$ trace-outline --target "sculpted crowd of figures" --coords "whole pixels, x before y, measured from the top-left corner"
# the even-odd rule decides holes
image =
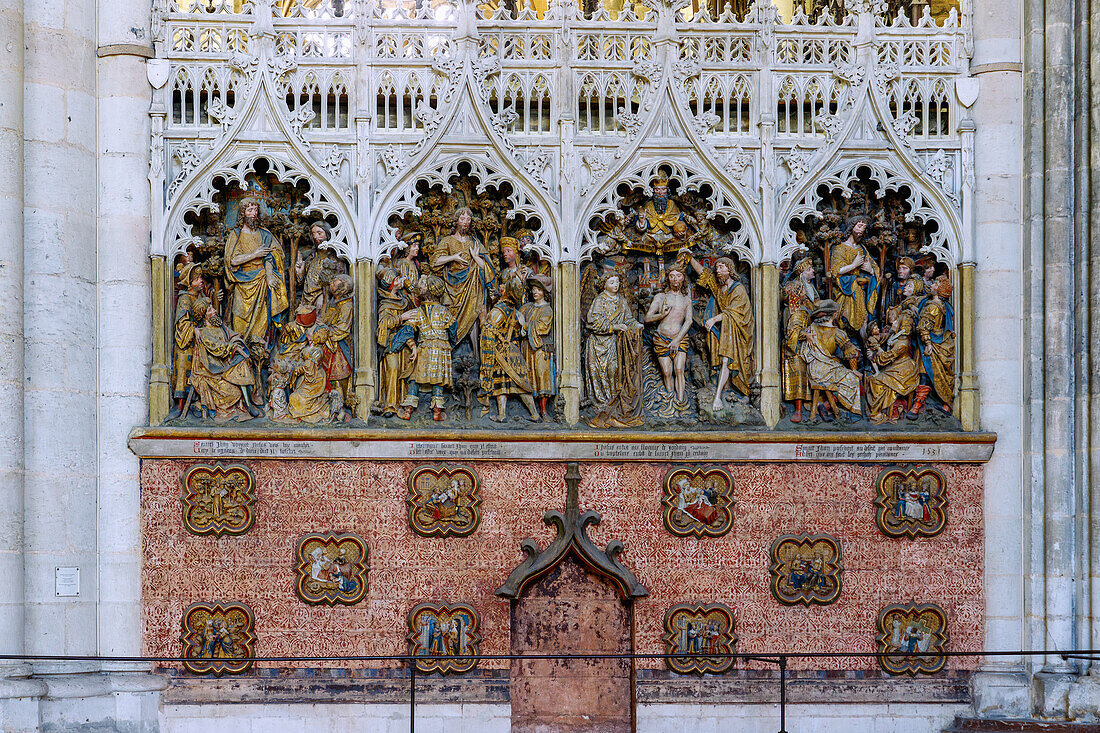
[[[902,418],[918,420],[929,403],[940,417],[952,415],[955,374],[954,310],[950,302],[952,284],[948,273],[929,257],[915,259],[881,244],[885,220],[859,214],[842,221],[838,226],[824,226],[823,246],[816,252],[825,264],[819,269],[811,255],[796,260],[783,287],[782,394],[791,407],[790,422],[870,419],[871,424],[896,423]],[[879,241],[878,258],[869,246],[871,239]],[[889,258],[893,260],[893,272],[882,273]]]
[[[859,187],[845,199],[826,201],[823,214],[799,231],[802,253],[781,265],[779,334],[758,334],[749,264],[738,257],[738,224],[710,216],[706,193],[677,190],[677,182],[661,176],[621,197],[616,213],[589,223],[596,235],[596,250],[581,266],[579,302],[556,304],[553,270],[535,248],[537,222],[511,216],[506,199],[460,175],[449,194],[433,188],[420,197],[419,212],[392,221],[399,243],[377,263],[372,338],[377,360],[375,403],[357,411],[353,344],[358,339],[353,281],[347,263],[333,250],[331,222],[304,214],[291,189],[274,182],[231,193],[214,210],[226,213],[198,223],[208,234],[176,261],[171,419],[213,421],[264,419],[312,424],[341,423],[370,413],[389,426],[562,423],[556,318],[575,318],[580,324],[581,418],[595,428],[669,428],[762,426],[757,358],[759,337],[779,339],[781,387],[787,424],[896,423],[903,418],[950,426],[955,378],[954,318],[950,271],[921,250],[926,235],[907,219],[897,196]]]

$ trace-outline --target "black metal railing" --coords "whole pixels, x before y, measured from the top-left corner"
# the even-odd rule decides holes
[[[1069,652],[1050,650],[1014,650],[1004,651],[869,652],[815,652],[747,653],[671,653],[655,654],[633,653],[567,654],[484,654],[449,657],[459,661],[572,660],[654,660],[702,658],[739,660],[774,665],[778,670],[779,733],[790,733],[786,728],[787,684],[787,670],[790,660],[845,658],[921,658],[925,659],[991,657],[1057,657],[1064,661],[1100,661],[1100,650],[1076,650]],[[262,656],[231,658],[234,663],[253,663],[394,662],[402,664],[408,669],[409,689],[409,732],[415,733],[416,711],[416,678],[436,675],[418,670],[415,662],[438,657],[403,655],[359,655],[355,656]],[[202,662],[200,658],[159,656],[55,655],[22,655],[0,654],[0,661],[31,662],[103,662],[149,664],[177,664]]]

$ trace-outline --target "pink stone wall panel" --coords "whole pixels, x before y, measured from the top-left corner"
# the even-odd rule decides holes
[[[482,523],[468,538],[422,538],[408,528],[405,478],[416,462],[247,461],[257,480],[256,523],[243,537],[198,537],[186,533],[180,517],[180,479],[192,460],[145,460],[142,469],[143,587],[143,641],[146,654],[178,655],[179,620],[185,606],[199,600],[241,600],[254,609],[258,654],[268,656],[405,654],[406,613],[420,601],[470,602],[481,615],[482,653],[503,654],[509,650],[509,604],[492,595],[522,557],[518,542],[530,536],[545,547],[553,532],[540,521],[544,510],[564,507],[564,464],[470,462],[482,479]],[[732,530],[724,538],[680,538],[667,533],[661,521],[661,483],[667,464],[582,464],[581,507],[600,510],[604,521],[589,533],[600,546],[615,538],[625,542],[624,560],[651,594],[637,603],[635,617],[637,651],[660,653],[663,615],[672,604],[690,601],[722,602],[734,609],[740,652],[872,651],[877,612],[890,602],[936,602],[948,612],[951,650],[981,650],[983,624],[981,466],[936,465],[948,479],[948,524],[937,538],[891,539],[881,534],[874,523],[874,481],[882,467],[842,464],[730,464],[736,502]],[[293,553],[299,536],[311,531],[356,532],[368,540],[370,555],[369,591],[363,603],[350,607],[309,607],[294,596]],[[839,601],[824,607],[785,607],[770,596],[767,549],[779,533],[830,533],[841,542],[844,569]],[[791,663],[801,669],[877,669],[873,659],[846,657]],[[360,662],[307,664],[301,666],[393,666]],[[977,658],[951,661],[948,668],[974,668]],[[484,667],[507,668],[506,662],[486,662]],[[663,667],[656,659],[639,667]]]

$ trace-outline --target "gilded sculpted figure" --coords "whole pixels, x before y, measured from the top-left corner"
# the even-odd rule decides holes
[[[192,316],[201,326],[195,329],[193,354],[190,383],[199,399],[205,417],[219,420],[258,418],[260,413],[251,403],[249,390],[255,383],[249,359],[249,351],[242,337],[224,324],[210,301],[200,297],[192,303]]]
[[[435,422],[444,420],[444,387],[450,388],[452,384],[452,346],[456,339],[456,318],[446,306],[438,302],[446,291],[446,286],[440,278],[430,275],[421,276],[418,286],[417,307],[402,314],[401,319],[407,328],[394,337],[394,349],[401,348],[413,337],[412,330],[416,331],[416,341],[412,348],[413,371],[408,381],[407,394],[398,413],[401,419],[410,420],[418,405],[420,388],[431,387],[431,405]]]
[[[179,274],[179,282],[187,288],[177,294],[174,321],[173,356],[173,397],[177,401],[172,416],[182,416],[183,407],[189,390],[189,380],[193,356],[195,331],[205,318],[205,309],[197,319],[192,315],[193,307],[197,300],[205,297],[205,280],[196,263],[189,263],[184,265]]]
[[[748,396],[753,372],[754,318],[752,304],[745,287],[736,276],[733,261],[725,257],[718,257],[713,271],[707,269],[694,257],[690,257],[691,266],[699,276],[696,286],[711,292],[704,315],[704,323],[712,368],[719,367],[719,376],[712,409],[717,411],[723,408],[722,395],[727,383],[743,395]]]
[[[896,422],[905,410],[900,401],[912,395],[918,384],[917,365],[910,352],[910,344],[913,328],[913,316],[899,305],[887,310],[888,332],[880,334],[876,325],[873,335],[868,338],[867,356],[875,371],[865,377],[869,415],[872,423]]]
[[[889,281],[886,290],[885,305],[889,307],[900,305],[905,297],[903,293],[906,284],[913,276],[915,265],[912,258],[903,256],[898,259],[896,265],[897,272],[895,277],[886,276]]]
[[[433,251],[430,264],[432,271],[444,279],[446,290],[445,306],[453,314],[456,324],[456,342],[460,342],[469,335],[472,348],[476,354],[479,350],[478,328],[479,318],[486,308],[486,294],[496,277],[494,267],[482,251],[481,246],[470,230],[473,219],[470,209],[463,206],[455,212],[455,226],[453,232],[440,240]]]
[[[333,277],[345,271],[344,265],[330,245],[332,228],[324,221],[316,221],[310,227],[310,237],[315,248],[308,258],[299,257],[295,264],[295,270],[302,289],[302,304],[314,306],[319,312],[323,307],[323,299],[326,287]]]
[[[639,358],[641,342],[640,333],[642,326],[634,317],[626,300],[620,293],[620,278],[616,273],[602,277],[600,294],[593,301],[586,318],[586,325],[589,332],[585,345],[585,387],[597,413],[592,427],[635,427],[643,422],[640,388]]]
[[[664,290],[655,296],[644,318],[645,323],[658,323],[653,336],[653,346],[667,391],[675,394],[678,401],[684,402],[686,388],[685,369],[688,353],[687,334],[692,324],[692,301],[687,292],[686,276],[682,267],[675,265],[667,271],[667,284]]]
[[[380,268],[378,275],[378,299],[377,342],[383,351],[380,360],[380,406],[383,416],[391,416],[397,412],[406,395],[406,387],[413,368],[412,342],[407,341],[398,349],[393,348],[394,338],[401,326],[401,317],[412,305],[420,275],[418,259],[421,235],[417,234],[405,242],[404,250],[398,250],[398,258],[387,266]]]
[[[862,241],[870,226],[870,220],[862,215],[850,219],[847,235],[841,242],[830,249],[828,275],[833,284],[833,295],[839,307],[839,312],[852,330],[861,331],[868,320],[875,320],[875,310],[879,297],[880,269]]]
[[[813,283],[815,275],[812,260],[803,257],[794,267],[791,278],[784,288],[783,294],[786,307],[782,347],[781,379],[784,399],[794,403],[794,410],[790,419],[795,425],[802,421],[803,403],[812,400],[806,363],[798,353],[805,331],[810,325],[813,306],[818,297]]]
[[[528,281],[529,299],[520,310],[525,321],[526,335],[522,342],[521,349],[527,368],[528,377],[543,420],[548,419],[548,402],[557,392],[555,356],[553,329],[553,307],[549,300],[552,285],[533,275]]]
[[[322,352],[320,364],[332,389],[338,391],[341,403],[350,404],[354,399],[351,387],[352,368],[351,337],[353,326],[353,281],[349,275],[340,274],[333,277],[328,285],[329,295],[325,306],[310,334],[309,342],[320,347]]]
[[[529,413],[531,421],[538,422],[540,418],[532,394],[534,390],[529,381],[527,366],[520,349],[520,342],[526,330],[526,318],[515,305],[523,299],[524,288],[522,283],[514,279],[508,279],[492,291],[497,299],[487,315],[481,337],[481,372],[482,390],[485,394],[494,397],[497,404],[497,416],[490,415],[490,421],[505,422],[508,395],[518,395]]]
[[[947,275],[941,275],[932,282],[931,295],[923,300],[919,307],[919,318],[917,324],[921,362],[920,367],[920,384],[917,388],[913,406],[907,416],[915,420],[924,407],[927,398],[933,390],[941,405],[942,410],[947,413],[951,412],[953,401],[955,349],[955,335],[953,329],[954,311],[949,301],[952,291],[952,285]]]
[[[268,332],[273,323],[282,321],[288,308],[285,257],[281,246],[272,233],[261,225],[260,208],[257,199],[247,197],[240,201],[237,225],[226,237],[224,256],[225,277],[229,292],[227,314],[230,328],[241,335],[247,343],[268,343]]]
[[[288,399],[289,417],[307,423],[317,423],[330,418],[329,399],[326,393],[326,375],[321,363],[323,352],[320,346],[310,345],[302,349],[300,360],[294,369],[292,377],[292,389]]]
[[[677,248],[679,243],[669,246],[669,242],[673,240],[674,226],[685,218],[679,206],[669,198],[669,182],[667,178],[661,177],[653,181],[652,186],[653,195],[636,215],[635,226],[643,235],[642,239],[643,251],[658,252]]]
[[[806,363],[811,388],[815,391],[810,415],[811,419],[816,419],[819,405],[817,391],[823,391],[834,414],[823,418],[828,422],[840,414],[837,405],[838,401],[847,411],[861,416],[860,393],[860,377],[856,369],[859,352],[844,331],[834,323],[839,309],[838,304],[830,299],[817,302],[811,314],[812,324],[803,332],[803,342],[799,350],[801,357]],[[845,368],[840,359],[847,359],[850,368]]]

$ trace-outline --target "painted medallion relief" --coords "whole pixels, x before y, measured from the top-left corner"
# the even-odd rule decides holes
[[[734,659],[727,657],[706,656],[717,654],[733,654],[736,641],[733,612],[729,607],[719,603],[705,604],[678,604],[668,610],[664,622],[665,654],[681,655],[666,658],[666,665],[677,674],[721,674],[733,667]]]
[[[888,654],[879,658],[880,666],[890,674],[899,675],[934,674],[945,667],[946,657],[936,654],[945,650],[948,641],[946,613],[938,604],[911,604],[906,605],[894,604],[886,607],[879,613],[876,639],[877,651]]]
[[[467,672],[476,666],[477,661],[474,657],[480,652],[478,646],[481,639],[479,632],[480,620],[476,611],[469,604],[420,603],[411,610],[408,617],[409,632],[408,637],[410,655],[416,657],[417,670],[424,673],[437,673],[446,674]]]
[[[242,535],[250,529],[254,521],[255,479],[251,471],[243,464],[217,464],[212,465],[200,464],[190,467],[182,478],[183,494],[181,498],[184,524],[190,533],[200,535]]]
[[[947,501],[945,476],[936,469],[927,467],[906,469],[894,468],[883,470],[876,482],[876,523],[882,532],[891,537],[933,537],[942,532],[946,524],[946,507]]]
[[[364,599],[367,589],[368,553],[366,542],[355,534],[322,534],[315,533],[305,535],[298,543],[296,553],[296,593],[307,604],[352,605]]]
[[[408,479],[408,502],[409,522],[412,529],[421,536],[456,537],[468,536],[475,531],[480,521],[480,484],[477,474],[469,467],[457,465],[433,465],[420,466],[412,471]]]
[[[724,468],[680,466],[672,469],[667,473],[664,480],[662,505],[665,526],[672,533],[679,536],[708,537],[718,537],[728,533],[732,525],[732,511],[735,501],[732,496],[733,484],[732,475]]]
[[[788,535],[779,536],[771,545],[770,558],[771,589],[775,598],[784,605],[809,604],[829,605],[839,597],[841,590],[841,552],[838,540],[828,535]]]
[[[250,607],[240,602],[193,603],[186,609],[181,620],[182,633],[180,639],[182,646],[181,656],[187,659],[183,667],[196,674],[236,674],[248,670],[253,664],[247,659],[254,656],[256,639],[253,613]]]

